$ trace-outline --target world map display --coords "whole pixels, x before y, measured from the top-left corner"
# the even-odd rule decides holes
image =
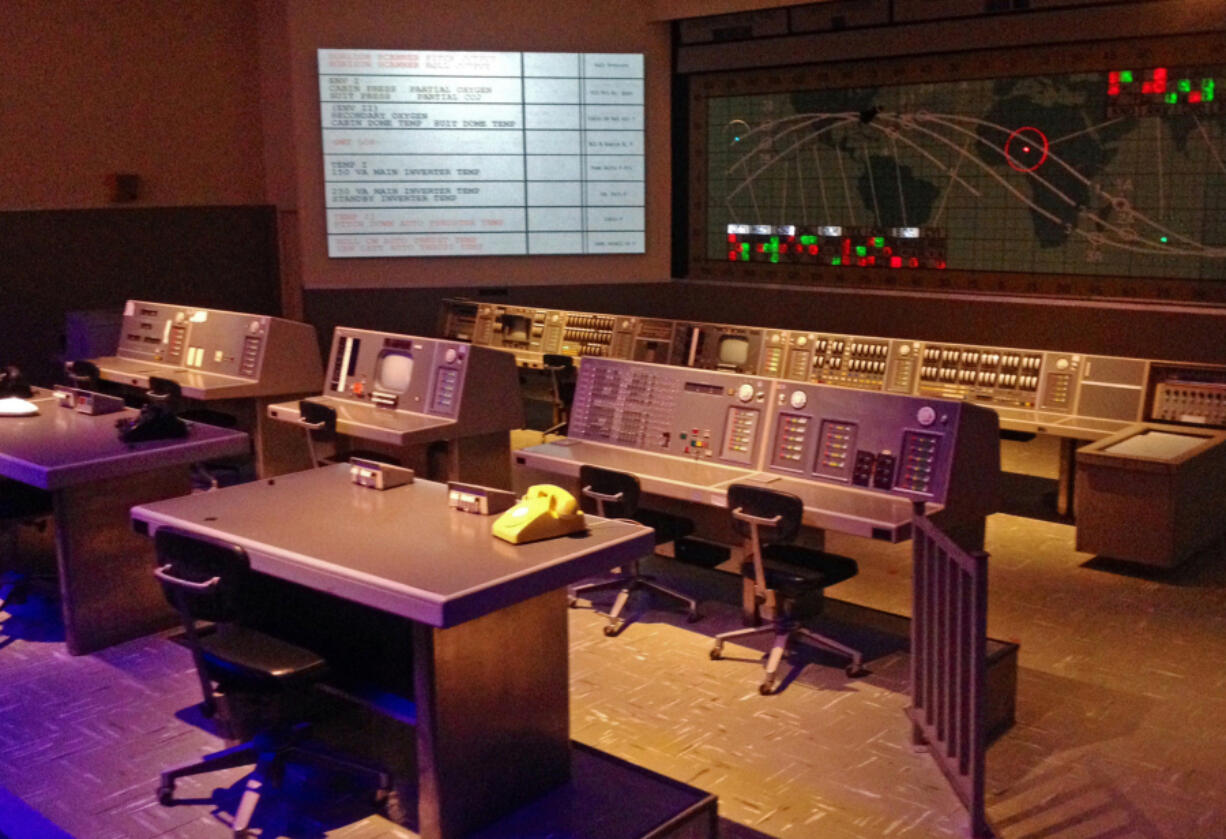
[[[1226,280],[1226,114],[1216,96],[1216,82],[1226,67],[1126,67],[1102,72],[718,97],[707,99],[707,259],[894,268],[916,268]]]

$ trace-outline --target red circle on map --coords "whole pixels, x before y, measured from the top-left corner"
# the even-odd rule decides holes
[[[1006,141],[1004,148],[1004,153],[1007,163],[1015,170],[1021,172],[1030,172],[1035,170],[1044,163],[1048,156],[1049,145],[1047,137],[1039,129],[1029,126],[1024,126],[1012,132]],[[1010,150],[1011,144],[1016,140],[1021,140],[1023,144],[1021,156],[1015,157]]]

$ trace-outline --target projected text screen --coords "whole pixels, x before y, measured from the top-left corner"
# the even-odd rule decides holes
[[[362,257],[644,253],[644,79],[642,54],[409,51],[322,49],[318,54],[329,257]]]

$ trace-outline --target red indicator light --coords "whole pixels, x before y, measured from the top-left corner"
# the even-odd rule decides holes
[[[1167,70],[1163,67],[1153,69],[1153,79],[1156,81],[1164,81],[1167,77]]]
[[[913,257],[909,259],[909,267],[915,268],[919,266],[919,262],[917,258]]]
[[[765,253],[765,244],[763,243],[758,245],[757,250],[758,253]]]
[[[1154,87],[1152,82],[1148,81],[1142,83],[1142,94],[1150,94],[1154,93]]]
[[[808,246],[808,250],[809,254],[813,255],[817,255],[819,252],[819,246],[815,244]]]
[[[887,246],[883,250],[884,255],[889,256],[893,254],[892,248]]]
[[[734,261],[738,259],[738,252],[734,250],[729,252],[728,257],[730,261]]]
[[[945,269],[946,267],[946,262],[942,260],[941,261],[937,261],[936,266],[939,269]]]
[[[794,242],[796,237],[794,235],[790,235],[786,238],[788,242]]]
[[[842,243],[842,249],[845,255],[850,253],[851,247],[851,239],[845,238]]]
[[[1108,87],[1108,96],[1118,96],[1120,93],[1120,88],[1118,84],[1113,84]]]
[[[1166,85],[1165,80],[1155,80],[1153,89],[1154,93],[1160,94],[1165,93],[1166,89]]]
[[[1111,71],[1108,75],[1109,84],[1114,86],[1119,84],[1120,79],[1120,75],[1118,71]]]
[[[857,264],[861,267],[865,267],[867,264],[867,259],[865,258],[859,258],[857,262]]]
[[[902,268],[902,258],[898,256],[893,256],[890,260],[890,268]]]
[[[1191,91],[1188,95],[1188,101],[1191,103],[1198,103],[1202,101],[1202,91]]]
[[[779,253],[788,253],[788,244],[781,244],[779,247]]]
[[[736,243],[736,234],[728,234],[728,242],[734,244]]]

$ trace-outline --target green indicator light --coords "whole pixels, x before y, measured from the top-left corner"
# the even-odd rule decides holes
[[[1208,102],[1214,100],[1214,92],[1212,88],[1202,91],[1202,101]]]
[[[1178,94],[1174,92],[1169,92],[1164,95],[1164,101],[1168,104],[1176,104],[1178,101]]]
[[[863,246],[857,246],[855,250],[857,255],[858,256],[862,257],[867,255],[867,247]]]
[[[1215,86],[1215,82],[1213,78],[1203,78],[1201,81],[1201,88],[1206,91],[1213,90]]]
[[[802,244],[807,245],[815,244],[817,240],[817,237],[813,235],[803,235],[800,240]]]
[[[1160,238],[1160,242],[1164,244],[1168,242],[1168,237],[1166,236],[1161,236]]]
[[[834,257],[831,261],[831,266],[841,266],[841,257]]]
[[[750,244],[747,242],[741,244],[741,248],[743,252],[748,252],[750,248]]]
[[[1177,83],[1178,90],[1181,92],[1189,92],[1191,89],[1191,79],[1180,79]]]
[[[750,252],[745,250],[742,254],[742,261],[750,261]]]
[[[681,432],[679,436],[681,440],[685,440],[687,439],[687,435],[685,432]]]
[[[773,253],[770,259],[771,263],[778,263],[780,258],[778,253]]]
[[[1132,71],[1125,70],[1120,72],[1120,82],[1125,84],[1133,82],[1133,75]]]
[[[771,244],[776,246],[778,245],[780,240],[778,236],[772,236],[770,240]]]
[[[880,248],[884,246],[884,237],[875,237],[873,240],[873,244],[875,248]]]

